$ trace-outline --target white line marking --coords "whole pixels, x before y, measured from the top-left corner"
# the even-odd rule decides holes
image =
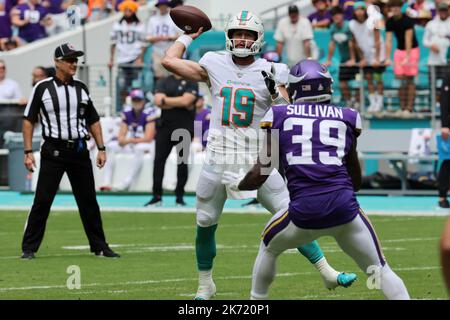
[[[82,287],[113,286],[145,285],[150,284],[173,283],[184,282],[197,282],[199,278],[179,278],[177,279],[146,280],[142,281],[133,281],[113,283],[94,283],[82,284]],[[15,291],[31,290],[42,289],[53,289],[68,288],[64,285],[42,285],[40,286],[14,287],[6,288],[0,288],[0,292]],[[393,268],[394,271],[412,271],[435,270],[441,268],[438,266],[426,266],[424,267]],[[252,275],[242,275],[238,276],[215,277],[214,280],[235,280],[252,279]],[[299,272],[295,273],[285,273],[277,274],[277,277],[310,276],[308,275],[317,274],[317,272]]]
[[[115,207],[101,207],[102,212],[138,213],[182,213],[195,214],[195,208],[162,208],[160,207],[156,208],[117,206]],[[374,216],[389,216],[420,217],[449,216],[449,210],[438,210],[429,208],[432,210],[420,211],[412,211],[408,210],[400,211],[399,210],[393,211],[369,210],[365,210],[366,214]],[[225,208],[222,213],[231,214],[245,214],[249,215],[254,214],[258,215],[261,214],[270,214],[267,210],[263,208],[259,209],[255,208],[246,208],[242,209],[234,208]],[[29,206],[0,205],[0,212],[5,211],[8,213],[12,211],[27,211],[31,208]],[[59,211],[63,212],[72,211],[78,212],[78,208],[74,206],[67,207],[65,206],[54,206],[51,211]]]

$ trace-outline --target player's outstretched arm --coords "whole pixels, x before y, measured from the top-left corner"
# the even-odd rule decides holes
[[[347,160],[346,165],[349,176],[350,175],[352,182],[354,190],[355,191],[359,191],[361,187],[362,181],[361,169],[358,157],[357,150],[357,141],[355,137],[355,140],[347,156]]]
[[[187,35],[183,35],[177,39],[173,45],[167,50],[165,56],[162,61],[162,65],[169,71],[178,75],[186,79],[199,82],[208,82],[208,75],[205,69],[197,62],[184,59],[181,58],[192,40],[196,39],[202,32],[203,28],[199,28],[199,32]]]

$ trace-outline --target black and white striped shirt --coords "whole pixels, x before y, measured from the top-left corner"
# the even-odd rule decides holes
[[[81,81],[77,79],[73,79],[67,83],[63,83],[57,77],[51,77],[38,82],[34,87],[24,113],[24,118],[34,123],[40,120],[42,127],[42,135],[44,138],[52,138],[64,140],[85,139],[88,135],[88,126],[100,120],[99,117],[90,98],[87,86]]]

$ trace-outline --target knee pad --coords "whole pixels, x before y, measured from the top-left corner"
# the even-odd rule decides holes
[[[202,227],[208,227],[214,225],[218,223],[218,217],[219,217],[218,213],[214,212],[208,212],[205,210],[201,209],[197,209],[196,214],[196,219],[197,225],[201,226]]]

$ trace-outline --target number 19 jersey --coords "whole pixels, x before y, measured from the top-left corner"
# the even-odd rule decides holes
[[[233,61],[231,52],[207,52],[201,59],[199,63],[208,73],[212,98],[212,106],[207,147],[208,151],[217,154],[250,154],[256,156],[258,151],[258,142],[259,122],[273,103],[264,81],[261,71],[270,72],[272,64],[263,58],[257,59],[249,66],[238,66]],[[287,84],[289,71],[285,64],[274,63],[276,82],[280,84]]]

